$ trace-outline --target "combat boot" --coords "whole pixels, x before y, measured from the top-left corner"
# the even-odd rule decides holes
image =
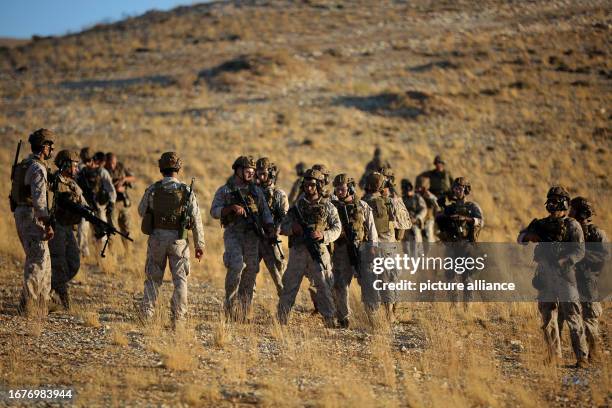
[[[343,319],[338,319],[338,323],[340,328],[347,329],[349,328],[349,321],[348,317]]]
[[[324,324],[326,328],[336,328],[335,319],[332,317],[325,317],[324,320]]]
[[[580,357],[574,366],[574,368],[581,369],[585,369],[589,367],[589,362],[587,358],[585,357]]]

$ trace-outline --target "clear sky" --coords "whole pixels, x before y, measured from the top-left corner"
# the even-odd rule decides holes
[[[34,34],[43,36],[52,35],[61,35],[71,32],[77,32],[94,24],[101,22],[117,21],[128,16],[138,15],[152,9],[163,10],[168,10],[180,5],[188,5],[198,2],[187,0],[0,0],[0,37],[30,38]]]

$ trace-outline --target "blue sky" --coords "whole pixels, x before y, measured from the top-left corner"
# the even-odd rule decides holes
[[[87,27],[100,22],[116,21],[126,17],[142,14],[150,9],[167,10],[180,5],[187,5],[198,2],[187,0],[35,0],[0,0],[0,37],[30,38],[33,34],[42,35],[61,35],[71,32],[77,32]]]

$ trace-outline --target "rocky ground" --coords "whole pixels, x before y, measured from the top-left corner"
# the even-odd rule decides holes
[[[530,303],[476,304],[467,311],[441,303],[403,303],[398,325],[369,327],[359,303],[359,288],[353,287],[354,326],[348,330],[327,330],[311,312],[304,286],[289,328],[281,329],[272,318],[277,299],[265,270],[258,278],[255,319],[248,325],[226,325],[219,316],[223,288],[221,227],[207,215],[214,190],[228,177],[233,159],[240,154],[267,155],[281,168],[279,185],[288,190],[293,180],[293,167],[298,161],[326,163],[334,173],[347,172],[358,178],[375,145],[380,145],[400,178],[412,178],[429,166],[434,154],[443,153],[453,174],[470,176],[474,198],[484,210],[486,225],[480,239],[489,242],[510,242],[533,217],[544,215],[543,201],[550,184],[559,183],[596,201],[596,222],[610,232],[610,166],[610,6],[608,1],[417,2],[328,2],[240,1],[199,5],[148,14],[65,37],[37,38],[25,45],[0,46],[0,158],[4,164],[12,162],[16,141],[42,125],[57,130],[59,148],[114,150],[139,177],[132,196],[136,201],[147,185],[158,178],[155,162],[162,151],[177,150],[185,160],[184,177],[197,177],[196,191],[204,217],[207,241],[206,260],[194,264],[190,290],[191,316],[188,326],[176,333],[170,330],[167,313],[171,283],[166,283],[156,323],[145,328],[135,319],[134,306],[141,296],[146,239],[135,226],[135,244],[127,257],[118,244],[108,259],[87,259],[73,286],[75,310],[54,312],[47,320],[27,319],[15,315],[23,258],[21,247],[14,238],[0,240],[0,386],[9,387],[60,385],[75,388],[77,406],[195,405],[422,406],[610,406],[609,303],[605,304],[602,328],[606,352],[589,370],[577,371],[567,366],[573,362],[566,331],[562,367],[546,366],[536,305]],[[13,221],[5,199],[0,204],[0,236],[15,237]],[[8,181],[9,165],[0,169],[1,178]],[[5,197],[10,184],[0,186]]]

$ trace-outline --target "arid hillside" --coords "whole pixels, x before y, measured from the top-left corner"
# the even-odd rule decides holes
[[[207,248],[204,261],[194,264],[190,287],[191,317],[189,328],[176,336],[168,330],[167,301],[172,284],[166,284],[157,324],[144,328],[135,321],[133,304],[141,298],[146,237],[140,233],[136,210],[132,208],[135,244],[129,255],[116,244],[109,259],[86,259],[74,285],[75,311],[54,313],[48,321],[26,320],[15,315],[23,258],[6,198],[0,205],[0,338],[0,386],[62,384],[77,389],[77,405],[191,405],[344,406],[586,406],[610,404],[609,303],[605,307],[602,329],[607,351],[601,363],[584,372],[542,365],[544,353],[536,304],[477,304],[466,312],[441,304],[403,304],[400,324],[372,329],[365,321],[356,284],[352,285],[356,326],[349,330],[328,330],[311,314],[307,294],[298,296],[298,308],[289,327],[282,330],[273,319],[277,298],[264,265],[258,279],[255,322],[247,325],[226,325],[219,317],[224,280],[222,229],[208,214],[215,189],[230,175],[232,161],[240,154],[270,157],[281,169],[279,184],[289,190],[296,162],[323,163],[333,170],[359,177],[378,144],[400,178],[412,178],[430,166],[434,156],[442,153],[453,175],[470,177],[474,198],[482,207],[486,224],[480,240],[511,243],[532,218],[545,215],[544,198],[550,185],[560,183],[596,202],[595,222],[612,234],[609,173],[612,145],[611,3],[607,1],[344,1],[307,1],[234,1],[195,5],[136,17],[64,37],[38,38],[26,44],[0,48],[0,159],[1,197],[8,197],[10,167],[17,141],[41,126],[57,132],[56,148],[113,151],[140,177],[131,195],[137,202],[146,186],[158,178],[157,160],[162,152],[175,149],[185,160],[184,179],[195,177],[197,198],[205,218]],[[573,363],[567,330],[563,341],[566,364]]]

